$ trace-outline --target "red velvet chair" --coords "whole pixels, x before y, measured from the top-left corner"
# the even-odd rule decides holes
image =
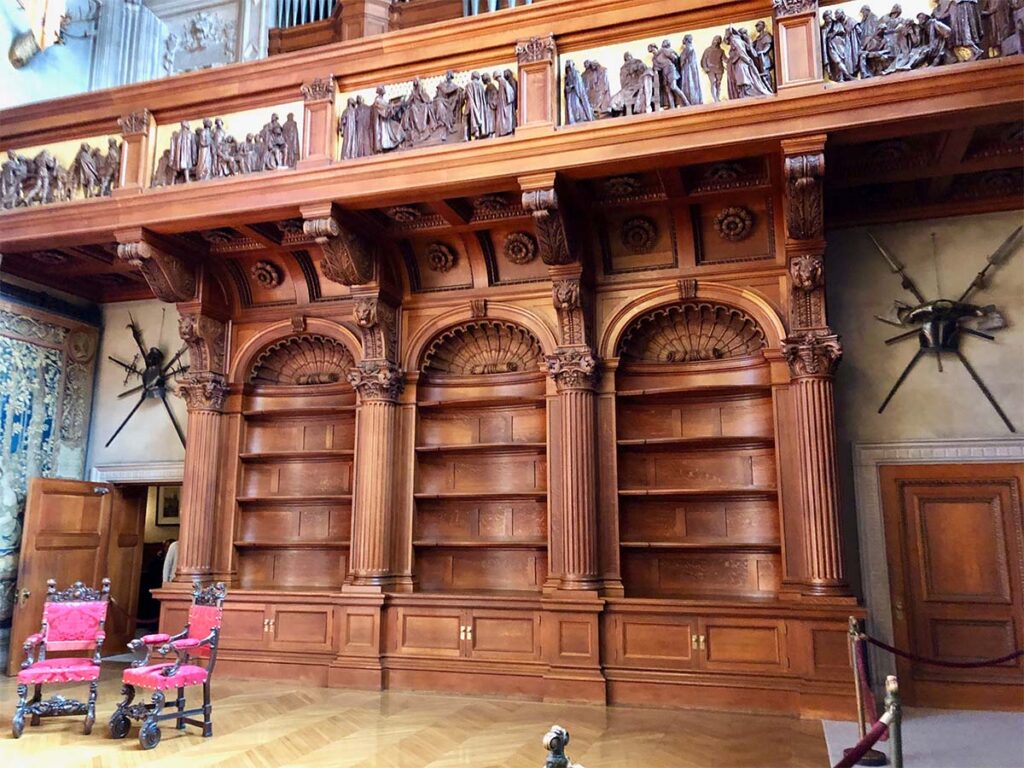
[[[174,718],[178,730],[184,730],[186,724],[202,727],[204,737],[212,736],[210,681],[215,663],[226,590],[224,583],[203,588],[197,581],[193,587],[193,601],[185,628],[176,635],[152,634],[132,641],[128,647],[139,656],[123,674],[123,701],[119,703],[109,722],[110,735],[116,739],[125,738],[131,727],[130,719],[142,721],[139,739],[142,749],[152,749],[159,743],[161,736],[158,722]],[[185,688],[199,685],[203,686],[203,707],[186,711]],[[152,689],[151,703],[133,703],[136,688]],[[166,691],[176,689],[175,710],[165,713]],[[162,657],[174,651],[177,660],[149,663],[154,648]],[[203,721],[193,720],[188,716],[203,714]]]
[[[104,640],[104,624],[109,603],[110,579],[103,579],[100,591],[92,589],[79,582],[58,593],[55,580],[47,580],[47,592],[40,631],[28,637],[24,644],[25,658],[17,677],[18,701],[12,721],[12,736],[17,739],[22,735],[26,714],[31,717],[31,725],[38,725],[41,717],[47,717],[85,714],[84,733],[90,734],[95,718],[95,711],[102,645]],[[42,685],[47,684],[89,682],[89,695],[86,703],[56,695],[46,701],[42,701]],[[46,659],[47,651],[54,652],[77,651],[92,651],[91,656],[69,657]],[[29,685],[35,686],[32,700],[27,699]]]

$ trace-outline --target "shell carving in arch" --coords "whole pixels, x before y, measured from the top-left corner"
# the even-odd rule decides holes
[[[756,321],[749,315],[736,308],[717,303],[694,301],[657,308],[635,320],[624,333],[620,346],[620,356],[624,361],[652,363],[685,363],[707,361],[752,355],[767,346],[765,334]]]
[[[538,371],[544,358],[540,343],[533,334],[521,326],[508,322],[482,320],[466,323],[443,332],[429,346],[423,356],[422,370],[427,373],[438,373],[460,375],[474,375]]]
[[[352,355],[342,343],[334,339],[316,334],[288,336],[272,344],[259,353],[253,363],[247,379],[248,383],[260,385],[297,385],[304,386],[345,382],[348,371],[356,364]]]

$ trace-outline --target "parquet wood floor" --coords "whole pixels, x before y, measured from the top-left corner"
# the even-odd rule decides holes
[[[95,731],[88,738],[81,734],[81,718],[44,719],[39,727],[27,727],[21,740],[10,739],[10,721],[15,701],[15,680],[0,678],[0,765],[4,768],[119,768],[145,765],[149,768],[272,768],[278,766],[308,768],[543,768],[545,753],[539,743],[552,723],[564,725],[571,732],[570,756],[586,768],[818,768],[829,762],[820,722],[777,717],[540,703],[514,700],[391,692],[375,693],[298,686],[286,683],[220,678],[214,682],[214,738],[203,739],[195,728],[179,733],[170,722],[162,725],[163,741],[154,751],[144,752],[138,746],[136,725],[127,739],[117,742],[107,736],[106,723],[119,697],[120,667],[103,672]]]

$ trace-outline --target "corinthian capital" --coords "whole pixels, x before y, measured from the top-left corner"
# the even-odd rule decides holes
[[[551,355],[546,358],[545,365],[547,372],[554,380],[559,391],[568,390],[586,390],[593,389],[595,382],[597,362],[591,351],[588,347],[560,347]]]
[[[188,411],[209,411],[218,412],[222,410],[228,389],[223,375],[210,372],[202,372],[187,375],[179,386],[179,392],[185,400]]]
[[[842,356],[842,348],[838,336],[827,331],[808,331],[787,337],[784,341],[782,351],[794,378],[811,377],[830,377],[834,375]]]
[[[400,366],[388,360],[377,359],[375,360],[362,360],[348,372],[347,377],[362,401],[373,401],[396,402],[404,388],[404,372]]]

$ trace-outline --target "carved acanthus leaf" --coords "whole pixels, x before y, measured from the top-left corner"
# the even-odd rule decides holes
[[[522,197],[523,208],[532,214],[537,234],[539,249],[542,261],[549,266],[570,264],[576,260],[570,247],[564,213],[560,210],[557,193],[553,188],[524,191]]]
[[[828,377],[834,375],[842,356],[842,348],[838,336],[827,330],[823,331],[811,331],[795,334],[784,339],[782,351],[794,378],[809,377]]]
[[[321,250],[321,271],[326,278],[347,286],[363,285],[374,279],[376,263],[376,250],[366,239],[354,231],[340,224],[334,216],[305,220],[303,230],[307,236],[312,237]]]
[[[545,360],[545,365],[548,375],[553,378],[559,391],[570,389],[592,389],[596,383],[597,362],[590,348],[585,346],[575,346],[573,347],[559,347],[553,355],[548,356]]]
[[[162,301],[175,303],[188,301],[194,298],[196,289],[196,279],[193,270],[183,259],[168,252],[144,239],[121,243],[117,247],[118,257],[132,266],[140,270],[155,296]]]
[[[823,153],[790,156],[785,159],[784,170],[786,182],[786,213],[788,234],[791,239],[800,240],[819,239],[823,237],[823,179],[825,168],[825,162]]]
[[[188,373],[179,384],[179,394],[185,399],[188,412],[199,411],[207,411],[220,412],[223,408],[224,403],[228,390],[224,376],[213,372]]]

